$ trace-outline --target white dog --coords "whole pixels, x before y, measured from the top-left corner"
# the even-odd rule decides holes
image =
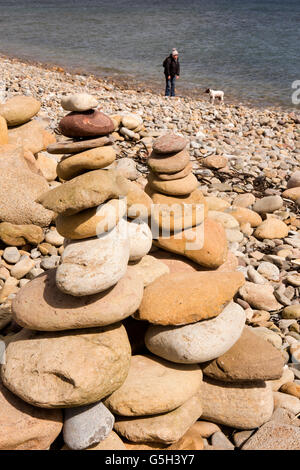
[[[208,93],[210,98],[210,103],[214,104],[215,99],[218,98],[221,103],[224,103],[224,92],[219,90],[213,90],[208,88],[205,92],[206,93]]]

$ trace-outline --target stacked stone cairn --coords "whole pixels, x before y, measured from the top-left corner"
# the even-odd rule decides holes
[[[27,282],[18,292],[12,303],[13,319],[21,330],[6,338],[6,355],[1,370],[0,402],[5,417],[0,432],[1,449],[49,449],[63,428],[64,449],[114,450],[139,449],[199,450],[210,447],[206,439],[210,438],[213,449],[234,448],[219,426],[251,431],[269,421],[274,410],[273,389],[284,374],[282,357],[279,351],[245,324],[246,312],[234,298],[245,282],[234,255],[228,249],[228,223],[217,214],[217,202],[204,197],[193,174],[184,138],[171,134],[156,139],[148,162],[151,170],[145,191],[110,166],[116,158],[110,135],[117,127],[109,117],[94,109],[97,105],[90,96],[74,95],[63,100],[64,109],[71,111],[59,124],[62,134],[77,140],[55,143],[47,150],[57,153],[72,154],[59,162],[58,173],[63,183],[38,195],[36,205],[54,216],[58,233],[66,239],[60,265]]]
[[[244,430],[257,428],[270,420],[274,410],[273,383],[282,376],[284,362],[281,353],[271,344],[256,334],[252,328],[245,326],[246,312],[233,298],[245,282],[243,274],[236,270],[237,264],[234,256],[228,253],[225,228],[220,222],[208,217],[207,203],[191,173],[188,156],[184,149],[186,142],[182,137],[169,134],[156,140],[148,163],[152,171],[149,176],[146,191],[158,207],[153,207],[155,223],[162,229],[171,227],[171,237],[158,236],[154,241],[155,245],[164,250],[155,251],[151,254],[167,264],[171,273],[164,274],[145,288],[143,299],[135,318],[150,323],[145,336],[145,345],[151,353],[177,366],[197,365],[201,368],[204,376],[200,391],[201,418],[228,427]],[[182,425],[190,426],[182,440],[171,448],[191,448],[191,441],[197,450],[204,447],[200,438],[202,422],[192,423],[199,407],[194,398],[181,407],[162,417],[120,419],[115,426],[117,432],[132,441],[141,443],[155,441],[165,445],[171,441],[170,434],[166,435],[167,417],[175,421],[175,414]],[[219,428],[211,431],[213,448],[234,448]],[[121,388],[107,400],[111,408],[122,415],[120,398],[126,401],[121,392],[126,390],[127,379]],[[179,204],[191,204],[190,211],[180,224],[181,213],[174,205],[175,201]],[[199,236],[200,244],[187,248],[187,244],[194,239],[191,234],[202,230],[203,237]],[[196,204],[202,206],[202,219],[194,217],[197,209]],[[156,430],[155,419],[159,422]],[[196,432],[198,439],[193,441]]]

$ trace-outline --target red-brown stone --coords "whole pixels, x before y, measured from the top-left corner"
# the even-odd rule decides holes
[[[95,110],[91,110],[84,112],[72,112],[68,114],[60,121],[59,128],[62,134],[68,137],[93,137],[100,136],[108,134],[114,130],[114,124],[110,118],[110,117],[99,111]]]

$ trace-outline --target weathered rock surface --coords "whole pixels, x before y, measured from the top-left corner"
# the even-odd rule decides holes
[[[179,325],[197,322],[197,321],[215,317],[220,314],[223,309],[232,299],[238,289],[244,282],[244,276],[240,273],[195,272],[191,273],[181,273],[167,274],[159,278],[146,288],[139,311],[138,318],[142,320],[146,320],[151,323],[163,325]]]
[[[197,365],[187,366],[175,365],[164,360],[153,356],[145,356],[137,355],[132,357],[128,375],[123,385],[105,400],[105,405],[115,414],[126,416],[134,416],[155,415],[171,411],[182,405],[194,395],[198,392],[202,381],[202,374],[201,370]]]
[[[125,328],[120,323],[111,326],[90,330],[81,330],[56,333],[37,332],[25,329],[15,335],[6,348],[6,361],[1,370],[3,383],[8,389],[28,403],[43,408],[56,408],[73,407],[93,403],[100,400],[118,388],[124,381],[128,373],[130,361],[130,346]]]
[[[15,321],[21,326],[34,330],[51,331],[95,327],[109,325],[118,322],[131,315],[137,310],[141,302],[143,294],[143,283],[134,269],[130,267],[122,279],[110,289],[96,295],[77,297],[62,293],[56,286],[56,270],[52,269],[32,280],[21,289],[13,301],[12,310]]]
[[[192,324],[179,327],[167,326],[150,326],[145,337],[145,343],[148,349],[153,353],[170,361],[178,363],[191,364],[201,363],[221,356],[232,347],[241,335],[245,324],[246,316],[242,308],[235,303],[231,302],[216,318],[205,320]]]

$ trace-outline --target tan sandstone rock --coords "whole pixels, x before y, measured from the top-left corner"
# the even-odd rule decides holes
[[[100,400],[121,386],[128,374],[130,359],[130,346],[125,328],[119,323],[107,327],[58,333],[38,332],[24,329],[13,337],[6,349],[6,361],[1,370],[3,382],[8,389],[28,403],[44,408],[58,408],[78,406],[93,403]]]
[[[68,215],[72,215],[89,208],[97,206],[109,199],[116,198],[126,195],[129,189],[128,180],[121,176],[114,170],[94,170],[76,177],[66,183],[55,188],[41,195],[37,201],[46,208],[54,211],[59,214]]]
[[[233,273],[223,273],[196,272],[192,273],[181,273],[167,274],[159,278],[145,289],[143,299],[138,314],[138,318],[142,320],[146,320],[152,323],[162,325],[180,325],[187,324],[214,317],[221,313],[226,304],[231,301],[233,297],[239,288],[244,282],[244,278],[242,274],[237,272]]]
[[[19,95],[13,97],[8,100],[3,104],[0,104],[0,115],[5,118],[9,127],[16,126],[23,124],[27,122],[40,111],[41,103],[32,97]]]
[[[175,365],[162,359],[152,356],[137,355],[132,357],[128,375],[123,385],[105,400],[104,403],[114,414],[125,416],[134,416],[155,415],[171,411],[179,407],[199,391],[202,380],[202,373],[200,368],[196,365],[189,366],[183,365]]]
[[[202,383],[201,392],[201,396],[203,407],[203,411],[202,418],[223,425],[239,429],[252,429],[260,426],[271,419],[273,411],[274,404],[273,401],[273,393],[270,385],[262,381],[254,382],[248,385],[236,384],[231,384],[206,378]]]
[[[197,420],[202,415],[201,394],[197,394],[173,411],[155,416],[135,418],[121,418],[115,422],[115,430],[128,440],[139,443],[150,442],[159,442],[167,444],[170,444],[179,440]]]
[[[98,294],[86,297],[76,297],[62,293],[56,286],[55,278],[56,274],[56,269],[49,270],[34,279],[23,287],[13,301],[12,310],[14,319],[20,326],[34,330],[51,331],[96,327],[108,325],[118,322],[131,315],[137,310],[141,302],[143,294],[143,283],[136,272],[129,267],[125,275],[113,288]]]
[[[61,410],[47,410],[35,407],[30,405],[11,393],[0,381],[0,450],[47,450],[59,434],[62,428],[62,415]]]

